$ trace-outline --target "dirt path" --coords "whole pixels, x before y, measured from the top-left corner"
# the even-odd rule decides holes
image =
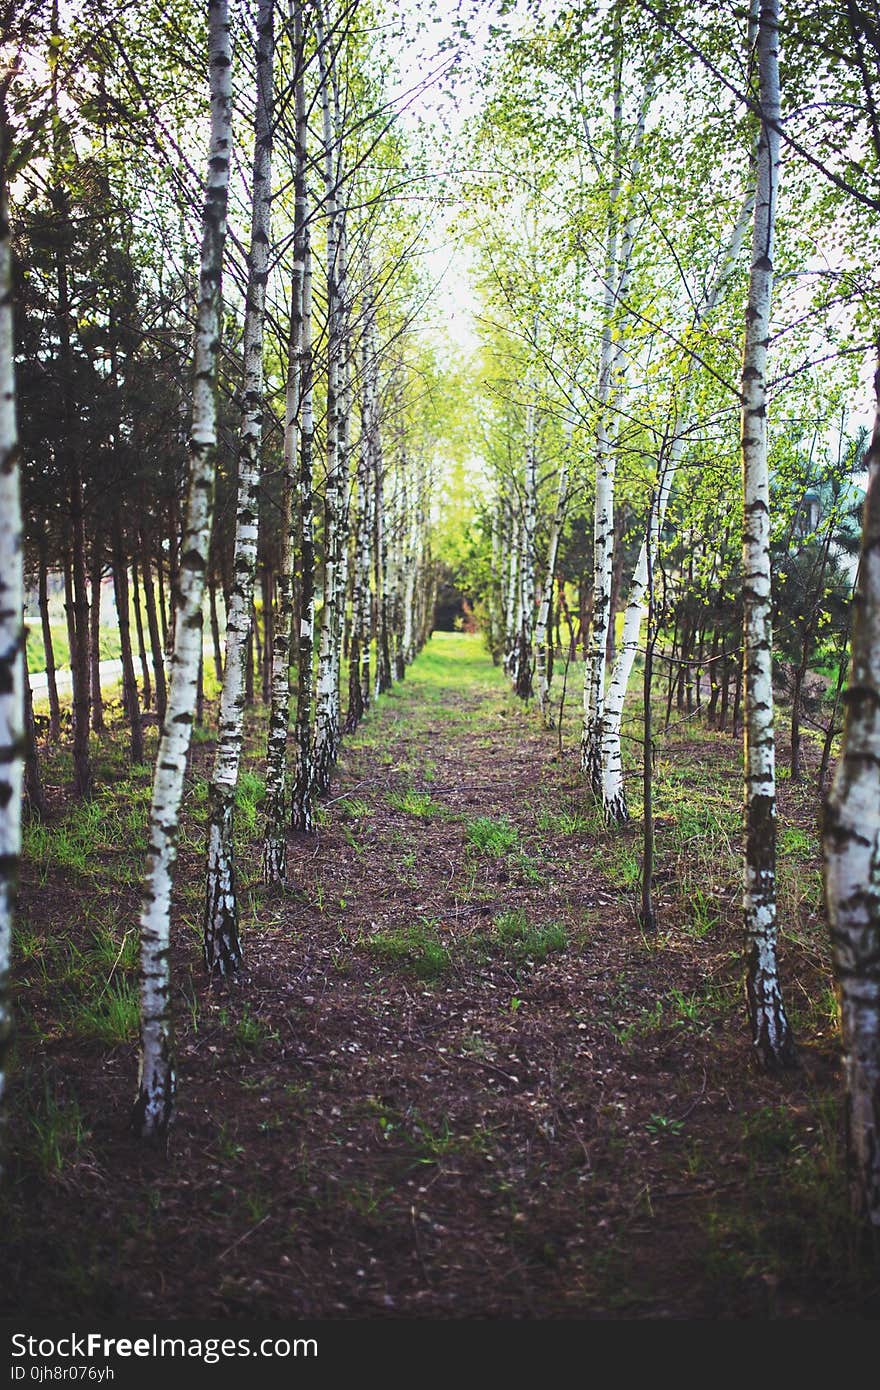
[[[839,1240],[839,1175],[833,1168],[837,1058],[832,1036],[814,1025],[799,1074],[780,1083],[753,1074],[740,1016],[737,921],[681,909],[671,883],[657,938],[642,935],[631,907],[635,833],[611,838],[596,823],[567,730],[565,756],[512,696],[473,638],[437,634],[404,683],[390,693],[346,744],[317,840],[293,847],[294,885],[282,895],[259,886],[257,837],[241,856],[247,973],[226,995],[206,990],[195,958],[200,862],[197,831],[181,853],[181,927],[177,950],[180,1104],[167,1161],[142,1152],[123,1133],[134,1076],[134,1049],[44,1040],[44,1055],[76,1095],[87,1137],[53,1181],[25,1168],[17,1194],[16,1309],[158,1316],[364,1318],[795,1316],[875,1304],[876,1290],[844,1280],[833,1244]],[[731,753],[691,746],[686,781],[695,786]],[[39,1202],[43,1214],[36,1240],[28,1205]],[[834,1205],[817,1222],[816,1202]]]

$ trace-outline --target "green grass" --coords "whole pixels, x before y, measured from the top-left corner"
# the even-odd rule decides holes
[[[364,938],[363,943],[369,952],[383,961],[398,965],[422,980],[433,980],[439,978],[450,966],[449,952],[440,938],[436,924],[432,919],[423,918],[419,922],[396,930],[380,932]]]
[[[602,829],[601,819],[595,812],[588,813],[575,806],[557,811],[546,808],[539,811],[537,818],[538,829],[553,836],[567,837],[600,833]]]
[[[256,832],[260,816],[260,811],[265,798],[265,783],[262,777],[250,771],[242,771],[239,776],[236,794],[236,830],[242,839],[251,839]]]
[[[639,850],[635,845],[623,840],[616,840],[602,846],[593,854],[593,862],[597,868],[601,870],[612,885],[619,890],[628,891],[635,887],[640,880],[641,870],[641,858]]]
[[[97,969],[109,972],[120,969],[125,972],[134,970],[138,962],[138,940],[136,931],[132,928],[125,931],[120,941],[108,923],[100,923],[91,928],[92,946],[89,952],[89,959],[94,962]]]
[[[238,1048],[247,1051],[258,1051],[267,1041],[277,1041],[279,1037],[278,1033],[270,1028],[246,1007],[232,1028],[232,1038]]]
[[[490,1133],[480,1124],[470,1133],[457,1132],[452,1120],[444,1113],[435,1121],[425,1116],[413,1105],[402,1110],[370,1095],[366,1102],[366,1112],[375,1118],[377,1138],[385,1146],[393,1146],[415,1165],[434,1165],[454,1154],[466,1152],[483,1154],[489,1149]]]
[[[730,1299],[753,1299],[756,1313],[773,1315],[775,1291],[784,1282],[790,1292],[818,1280],[851,1290],[854,1315],[862,1297],[876,1310],[877,1266],[860,1237],[860,1229],[848,1206],[838,1102],[827,1098],[811,1106],[807,1114],[795,1114],[787,1105],[766,1105],[742,1118],[740,1146],[749,1168],[750,1201],[747,1209],[726,1207],[722,1196],[706,1219],[706,1287],[729,1316]]]
[[[539,925],[530,923],[524,910],[516,909],[500,915],[495,921],[491,940],[502,947],[506,955],[515,961],[531,960],[542,961],[551,953],[564,950],[568,943],[565,927],[558,923]]]
[[[71,1026],[81,1037],[95,1039],[111,1046],[131,1042],[137,1037],[139,1025],[139,998],[135,982],[124,976],[117,976],[108,981],[95,998],[82,1000],[76,1004],[71,1017]]]
[[[465,823],[465,837],[467,845],[477,852],[491,858],[500,858],[514,850],[518,844],[518,830],[505,818],[496,820],[486,817],[478,817]]]
[[[148,846],[148,812],[150,787],[126,781],[109,786],[99,787],[94,798],[71,807],[63,819],[53,825],[31,820],[23,826],[22,850],[24,859],[45,875],[51,867],[88,876],[107,876],[108,862],[140,859]]]
[[[783,827],[780,832],[778,841],[780,855],[807,858],[816,853],[816,838],[809,835],[799,827],[793,826]]]
[[[698,887],[692,887],[689,904],[690,912],[686,929],[694,936],[699,939],[705,938],[715,928],[719,925],[721,918],[710,896],[706,894]]]
[[[433,800],[430,794],[409,790],[403,793],[389,792],[386,799],[392,809],[420,818],[429,818],[435,816],[443,815],[445,808]]]
[[[89,1136],[79,1105],[75,1098],[61,1100],[56,1092],[52,1090],[47,1079],[44,1084],[43,1097],[37,1104],[29,1122],[32,1141],[31,1148],[39,1170],[45,1178],[51,1179],[60,1175],[66,1166],[76,1161]]]
[[[504,672],[488,663],[482,637],[436,631],[422,650],[417,661],[408,671],[405,687],[417,691],[420,697],[431,694],[442,699],[451,684],[465,687],[476,695],[491,690],[504,692],[508,689]]]
[[[42,628],[39,613],[27,616],[27,655],[28,669],[31,674],[45,670],[45,653],[42,635]],[[49,621],[54,660],[56,669],[68,668],[70,663],[67,625],[65,621]],[[119,633],[116,626],[103,626],[99,627],[99,657],[101,661],[118,659],[121,652]]]

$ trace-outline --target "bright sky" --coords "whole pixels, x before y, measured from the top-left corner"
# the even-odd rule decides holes
[[[403,124],[417,131],[436,131],[439,140],[438,159],[447,171],[460,167],[464,159],[464,126],[481,107],[480,79],[491,56],[490,26],[503,24],[513,34],[520,32],[527,17],[522,0],[502,20],[497,0],[403,0],[399,7],[409,40],[393,58],[398,79],[390,84],[391,100],[400,104]],[[467,355],[476,349],[478,339],[475,321],[477,303],[471,283],[472,257],[469,250],[453,233],[450,225],[455,209],[436,203],[427,216],[425,264],[436,287],[433,301],[446,339]],[[462,41],[455,24],[466,21],[469,41]]]

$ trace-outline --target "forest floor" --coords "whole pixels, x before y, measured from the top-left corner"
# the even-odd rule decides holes
[[[291,843],[291,887],[282,893],[260,885],[259,753],[265,720],[257,714],[237,821],[246,967],[231,987],[209,988],[199,960],[203,818],[212,744],[205,736],[194,746],[181,839],[173,956],[180,1101],[167,1155],[137,1145],[126,1130],[136,1077],[136,919],[150,769],[125,769],[123,747],[104,746],[103,789],[88,807],[72,808],[64,796],[65,760],[46,765],[54,812],[47,826],[29,826],[16,947],[18,1042],[10,1121],[14,1159],[5,1197],[3,1315],[335,1319],[875,1317],[880,1311],[880,1280],[856,1241],[846,1209],[841,1161],[839,1050],[821,904],[814,782],[780,783],[780,890],[783,982],[799,1045],[800,1067],[778,1078],[754,1070],[744,1018],[738,881],[739,743],[690,719],[676,725],[657,744],[658,932],[647,936],[637,922],[640,822],[613,834],[603,830],[578,768],[574,677],[561,742],[512,696],[475,637],[437,633],[402,683],[381,700],[345,745],[316,838]]]

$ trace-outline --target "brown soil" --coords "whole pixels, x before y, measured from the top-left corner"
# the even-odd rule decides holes
[[[679,858],[664,849],[675,818],[659,809],[659,933],[647,938],[635,917],[636,886],[621,891],[616,856],[638,854],[638,826],[613,837],[596,829],[568,732],[564,755],[486,668],[479,683],[425,691],[413,677],[385,699],[345,747],[319,836],[292,844],[293,886],[282,894],[258,886],[259,843],[243,849],[246,969],[232,987],[212,991],[201,977],[196,935],[201,862],[196,827],[182,850],[175,960],[180,1102],[167,1156],[139,1146],[125,1129],[136,1075],[136,1047],[76,1039],[59,1028],[60,986],[21,965],[19,1079],[12,1119],[21,1139],[10,1191],[2,1313],[81,1316],[426,1319],[873,1316],[880,1310],[877,1283],[860,1259],[844,1209],[837,1122],[840,1069],[834,1025],[814,1007],[828,986],[827,962],[806,925],[783,941],[787,997],[801,1005],[799,1070],[774,1079],[752,1069],[741,1001],[735,860],[705,935],[698,935],[677,881]],[[24,872],[22,917],[47,935],[74,935],[85,915],[89,886],[69,874]],[[25,1102],[49,1085],[61,1104],[75,1096],[84,1131],[54,1171],[36,1160]],[[663,747],[698,789],[709,779],[738,799],[737,746],[727,735],[666,743]],[[516,844],[494,857],[467,843],[468,824],[480,816],[515,826]],[[813,790],[783,787],[782,822],[813,832]],[[137,893],[130,887],[117,896],[120,927],[134,924]],[[582,815],[573,829],[546,821],[560,807]],[[209,766],[210,745],[196,749],[195,771]],[[431,796],[402,809],[407,790]],[[546,933],[523,941],[524,921]]]

